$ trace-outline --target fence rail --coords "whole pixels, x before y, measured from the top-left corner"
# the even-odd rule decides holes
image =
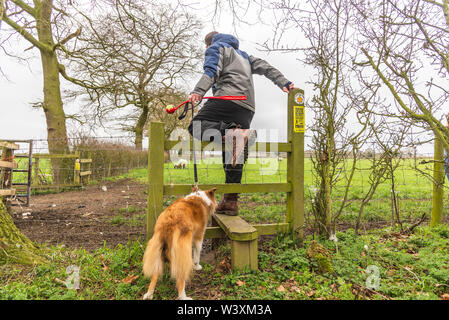
[[[0,160],[0,196],[8,197],[16,195],[16,189],[12,187],[13,169],[17,168],[17,164],[14,159],[14,150],[19,150],[19,145],[9,141],[0,141],[0,147],[2,150],[2,154]]]
[[[58,154],[38,153],[32,154],[31,189],[48,189],[57,188],[80,187],[89,183],[91,174],[90,167],[93,159],[81,159],[79,151],[72,154]],[[73,167],[61,168],[59,170],[73,171],[73,181],[67,181],[64,183],[60,183],[56,184],[52,183],[53,170],[50,165],[48,168],[42,169],[43,161],[53,159],[73,159],[74,162]],[[22,153],[15,156],[24,158],[30,155]],[[83,165],[88,167],[83,169],[82,170]]]

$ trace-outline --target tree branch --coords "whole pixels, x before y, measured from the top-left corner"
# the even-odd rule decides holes
[[[36,11],[35,9],[24,2],[20,0],[11,0],[11,2],[12,2],[29,14],[33,17],[35,18],[36,16]]]
[[[52,48],[38,40],[32,35],[22,27],[12,20],[7,16],[3,16],[3,21],[4,21],[15,30],[28,41],[35,46],[40,50],[46,52],[51,52]]]

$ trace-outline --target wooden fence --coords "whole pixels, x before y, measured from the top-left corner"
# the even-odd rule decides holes
[[[433,188],[432,205],[431,220],[430,224],[432,227],[438,225],[442,223],[444,204],[443,205],[444,199],[445,169],[444,167],[445,165],[444,149],[443,142],[436,136],[435,136],[433,170]]]
[[[247,193],[270,192],[287,192],[286,219],[283,223],[250,225],[239,216],[228,216],[220,214],[213,214],[213,226],[207,228],[205,238],[221,238],[228,237],[231,241],[231,260],[233,269],[241,269],[248,266],[252,269],[257,269],[257,239],[259,235],[270,235],[282,232],[291,232],[296,239],[303,238],[304,210],[304,132],[305,128],[304,99],[304,91],[300,89],[294,89],[289,93],[288,100],[287,143],[277,143],[277,152],[287,152],[287,183],[229,184],[200,184],[199,189],[206,190],[213,187],[217,188],[216,193]],[[191,184],[176,184],[164,185],[164,151],[172,149],[179,141],[164,141],[164,128],[162,122],[151,122],[149,128],[149,152],[148,156],[149,174],[147,221],[146,234],[148,239],[152,236],[157,218],[163,209],[163,197],[171,195],[184,195],[191,192]],[[270,143],[261,142],[254,145],[250,150],[262,150],[270,153]],[[209,142],[201,142],[202,147],[209,145]]]
[[[88,153],[88,158],[85,159],[81,158],[79,151],[72,154],[33,154],[33,169],[32,188],[35,189],[67,188],[72,187],[81,187],[86,184],[90,183],[91,167],[92,160]],[[40,168],[43,159],[73,159],[73,181],[68,182],[60,184],[56,184],[50,183],[46,178],[42,172]],[[70,168],[66,168],[66,170],[70,170]]]
[[[17,169],[17,164],[14,160],[14,150],[19,150],[19,145],[8,141],[0,141],[0,148],[2,148],[2,154],[0,160],[0,196],[5,197],[14,196],[16,193],[16,189],[12,188],[12,175],[13,169]]]
[[[87,154],[88,158],[85,159],[81,158],[79,151],[72,154],[57,154],[37,153],[29,154],[17,154],[15,158],[30,158],[30,167],[28,179],[28,188],[35,190],[67,188],[76,187],[82,187],[90,182],[91,168],[92,158],[91,160],[89,154]],[[73,180],[72,180],[57,184],[53,182],[53,170],[50,163],[51,159],[73,159],[73,166],[70,168],[63,168],[60,170],[73,170]],[[18,188],[25,187],[26,183],[15,183]],[[48,163],[44,164],[44,160],[48,160]],[[17,171],[26,171],[24,170],[14,170]]]

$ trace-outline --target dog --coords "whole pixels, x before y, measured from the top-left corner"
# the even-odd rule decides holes
[[[154,233],[147,245],[143,258],[143,272],[146,278],[152,278],[147,292],[143,297],[143,300],[152,300],[154,291],[159,276],[162,275],[165,262],[169,262],[171,277],[176,280],[176,284],[178,292],[178,299],[183,300],[192,300],[185,294],[185,285],[189,280],[193,269],[201,271],[200,256],[204,235],[209,218],[214,212],[217,205],[215,197],[215,188],[205,191],[200,191],[197,187],[192,187],[192,193],[183,198],[177,200],[163,211],[157,220],[154,229]],[[193,247],[193,261],[192,258],[192,245]]]

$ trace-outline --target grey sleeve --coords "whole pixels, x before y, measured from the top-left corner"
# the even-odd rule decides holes
[[[203,96],[210,89],[220,76],[221,72],[223,68],[223,51],[221,47],[215,46],[210,46],[206,51],[205,56],[205,60],[203,68],[204,69],[204,73],[196,85],[194,89],[191,93],[195,93]]]
[[[200,94],[198,95],[204,96],[206,93],[212,86],[214,82],[214,79],[213,79],[206,74],[203,74],[202,76],[191,93]]]
[[[252,73],[262,75],[269,79],[281,89],[290,81],[285,78],[283,74],[277,69],[264,60],[250,55],[250,58]]]

